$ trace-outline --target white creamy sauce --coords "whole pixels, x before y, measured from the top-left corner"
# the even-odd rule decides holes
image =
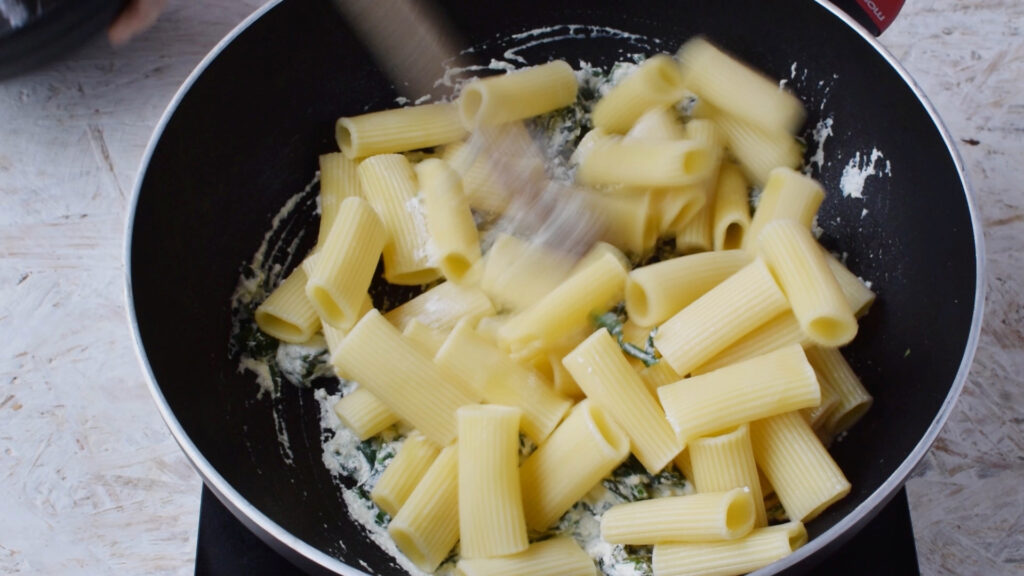
[[[812,132],[812,140],[814,147],[814,153],[807,159],[803,172],[809,174],[815,169],[820,173],[825,163],[825,143],[828,138],[833,135],[833,127],[834,121],[832,115],[821,119],[817,122]],[[810,149],[810,143],[808,145]]]
[[[874,147],[869,155],[856,152],[854,157],[850,159],[844,168],[840,183],[840,188],[844,198],[863,198],[865,183],[868,177],[876,175],[886,175],[891,176],[891,166],[887,160],[883,166],[878,161],[884,158],[883,153]]]
[[[438,265],[437,250],[433,240],[433,235],[428,233],[424,206],[422,197],[418,195],[409,199],[405,204],[405,210],[411,215],[417,237],[422,238],[428,238],[427,242],[417,247],[413,255],[416,261],[424,264],[426,267]]]

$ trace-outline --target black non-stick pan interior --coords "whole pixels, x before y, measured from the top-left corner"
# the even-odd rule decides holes
[[[243,264],[249,261],[284,202],[308,184],[317,168],[317,154],[334,151],[333,122],[339,116],[395,106],[396,93],[328,2],[289,0],[269,8],[209,61],[176,103],[156,139],[140,183],[130,240],[130,287],[141,347],[187,453],[201,456],[201,472],[219,477],[221,497],[250,505],[299,540],[358,569],[385,575],[403,572],[348,519],[338,487],[322,463],[318,406],[310,391],[283,387],[277,411],[230,354],[231,300]],[[702,33],[776,78],[784,79],[808,103],[807,139],[820,120],[832,118],[832,134],[825,142],[825,162],[815,173],[830,192],[819,217],[824,245],[847,256],[848,267],[872,282],[879,297],[846,355],[876,399],[873,410],[831,451],[853,485],[853,492],[808,526],[813,539],[857,511],[880,506],[893,487],[887,484],[927,434],[955,385],[972,337],[978,266],[971,210],[955,160],[933,118],[897,70],[858,33],[824,7],[811,1],[639,1],[612,7],[579,0],[440,3],[479,60],[502,59],[509,35],[546,26],[581,25],[608,27],[639,35],[642,40],[594,36],[540,43],[516,53],[535,64],[557,57],[607,66],[633,52],[673,51],[687,38]],[[867,179],[862,198],[844,198],[838,187],[850,158],[881,151],[886,172]],[[297,211],[315,231],[316,221],[311,203]],[[290,440],[286,451],[278,440],[283,434]]]

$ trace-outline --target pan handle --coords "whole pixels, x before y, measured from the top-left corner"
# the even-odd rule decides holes
[[[896,17],[904,4],[904,0],[832,0],[833,4],[852,17],[875,36],[881,35]]]

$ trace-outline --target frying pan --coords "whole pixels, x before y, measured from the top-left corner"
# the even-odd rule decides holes
[[[128,291],[138,347],[155,399],[170,429],[209,487],[252,531],[310,572],[401,574],[405,573],[348,518],[338,485],[322,464],[319,408],[311,390],[284,386],[275,402],[258,395],[254,376],[240,371],[231,353],[231,297],[244,264],[249,262],[285,201],[306,187],[315,171],[318,154],[336,150],[332,125],[338,116],[395,106],[396,92],[328,2],[285,0],[268,4],[231,34],[201,63],[171,104],[149,146],[135,194],[128,234]],[[870,520],[896,491],[935,438],[963,384],[977,344],[982,307],[983,267],[981,232],[958,155],[935,112],[899,65],[861,28],[827,2],[736,0],[634,0],[627,11],[587,1],[449,2],[439,3],[479,59],[502,58],[514,33],[573,24],[578,36],[535,43],[515,53],[534,64],[556,57],[606,66],[633,52],[672,51],[692,35],[703,33],[774,77],[786,79],[807,104],[808,156],[814,152],[812,129],[831,118],[831,134],[824,145],[825,160],[814,172],[830,193],[820,212],[826,247],[846,255],[848,266],[871,282],[880,296],[845,355],[875,397],[875,405],[831,452],[853,485],[852,493],[807,526],[812,540],[792,555],[758,573],[806,572]],[[284,234],[302,250],[312,244],[315,227],[314,201],[301,202]],[[858,197],[841,195],[844,172],[861,166],[874,152],[883,154]],[[591,33],[604,26],[633,33],[627,38]]]

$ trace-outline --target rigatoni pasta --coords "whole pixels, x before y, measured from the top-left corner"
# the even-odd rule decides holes
[[[445,446],[456,438],[455,412],[460,406],[477,403],[479,397],[470,396],[469,392],[449,382],[437,366],[402,338],[401,334],[375,310],[371,310],[356,325],[343,341],[332,359],[342,371],[370,390],[401,418],[414,426],[438,445]],[[395,356],[402,358],[401,362],[394,362]]]
[[[387,232],[382,282],[423,286],[392,291],[379,282],[349,295],[357,304],[342,322],[314,322],[311,342],[279,353],[295,355],[326,340],[337,376],[355,381],[336,396],[335,414],[363,443],[357,450],[369,468],[356,491],[379,526],[388,529],[402,553],[425,571],[444,564],[460,574],[593,573],[592,554],[623,544],[654,544],[658,572],[695,571],[752,569],[787,553],[807,539],[801,523],[765,529],[764,490],[755,459],[768,469],[813,466],[808,472],[774,471],[763,485],[785,497],[786,512],[807,519],[843,493],[842,482],[819,482],[834,472],[823,463],[821,442],[795,457],[774,445],[773,434],[803,446],[816,433],[827,441],[842,427],[840,387],[865,405],[838,350],[815,348],[797,316],[791,275],[772,234],[789,225],[806,241],[822,196],[820,184],[792,170],[795,139],[787,121],[734,112],[727,98],[700,96],[714,93],[699,78],[720,72],[695,69],[692,53],[681,66],[669,55],[655,56],[604,98],[599,119],[571,156],[561,151],[551,174],[531,131],[579,116],[575,74],[562,62],[464,84],[461,102],[432,108],[430,114],[449,114],[462,104],[475,115],[466,122],[474,130],[433,149],[415,148],[361,156],[321,156],[321,226],[333,231],[346,196],[357,196]],[[603,241],[579,261],[559,253],[560,246],[529,236],[514,213],[503,214],[523,186],[537,190],[564,185],[573,166],[591,202],[583,212],[604,212]],[[866,309],[875,293],[811,240],[815,274],[841,286],[829,296],[854,311]],[[664,78],[689,77],[698,101],[681,103],[683,91],[664,102],[645,90],[621,97],[659,66]],[[524,124],[524,109],[553,101],[540,87],[569,83],[572,74],[572,110]],[[699,150],[685,177],[658,175],[659,156],[683,147]],[[579,547],[560,535],[603,514],[605,545]],[[299,269],[307,284],[318,266],[338,266],[324,235]],[[744,172],[756,187],[768,184],[752,218]],[[346,431],[331,453],[352,449],[352,434]],[[358,134],[365,146],[385,121]],[[674,259],[691,246],[709,254]],[[644,257],[658,263],[628,272]],[[569,141],[581,136],[579,129],[559,135]],[[696,549],[680,540],[710,540]],[[799,473],[820,481],[800,485]],[[512,94],[516,102],[492,107]],[[806,503],[792,494],[808,492]]]
[[[624,358],[619,347],[605,329],[599,329],[563,359],[564,364],[586,395],[601,407],[625,430],[631,441],[633,452],[648,471],[654,473],[663,469],[681,449],[681,445],[666,420],[663,412],[640,378]]]
[[[521,486],[526,522],[530,529],[539,532],[547,530],[557,519],[629,456],[630,438],[593,400],[585,399],[574,407],[572,411],[548,439],[521,464],[520,469]]]
[[[254,314],[255,322],[263,332],[284,342],[299,343],[308,341],[320,326],[321,320],[315,308],[306,296],[306,285],[308,277],[300,265],[277,287],[257,309]]]
[[[668,55],[663,54],[653,56],[642,63],[636,70],[599,100],[593,111],[593,125],[612,133],[626,133],[643,114],[653,108],[671,105],[681,100],[684,94],[683,80],[678,64]]]
[[[755,461],[775,490],[790,520],[806,522],[818,515],[829,505],[846,495],[851,490],[851,485],[806,421],[797,412],[787,412],[752,422],[750,429]]]
[[[383,154],[370,157],[360,162],[358,172],[365,197],[380,217],[389,235],[389,241],[385,244],[383,254],[384,278],[392,284],[414,285],[423,284],[437,279],[440,275],[431,246],[423,212],[419,205],[416,176],[408,160],[400,154]]]
[[[758,570],[788,555],[807,542],[807,534],[803,524],[797,521],[781,525],[755,529],[745,537],[735,540],[710,543],[667,543],[654,545],[652,561],[654,573],[660,576],[733,576]]]
[[[735,539],[746,535],[754,527],[755,517],[753,497],[749,489],[735,488],[730,490],[654,499],[622,504],[613,507],[603,514],[601,522],[602,539],[611,543],[638,545],[652,545],[667,542],[709,542]]]
[[[811,225],[824,198],[824,192],[819,183],[813,179],[788,168],[779,167],[772,170],[760,196],[759,201],[743,241],[743,248],[755,251],[760,234],[764,227],[774,220],[793,220],[810,229]]]
[[[421,434],[413,432],[404,440],[400,449],[372,489],[370,497],[383,511],[394,517],[398,512],[428,471],[440,452],[439,447]]]
[[[767,518],[764,501],[749,434],[749,424],[744,423],[731,430],[716,435],[697,438],[688,443],[687,448],[691,477],[698,493],[716,492],[745,487],[751,493],[755,527],[763,527],[767,525]]]
[[[814,372],[799,345],[792,345],[773,352],[705,374],[685,379],[658,389],[658,395],[667,417],[683,446],[693,439],[730,427],[790,411],[817,405],[820,401],[820,388]]]
[[[743,250],[709,252],[673,258],[633,269],[628,273],[625,289],[625,303],[630,319],[644,326],[656,326],[669,318],[751,262],[753,258]]]
[[[817,344],[828,347],[842,346],[850,342],[856,334],[858,327],[856,319],[817,242],[806,227],[794,220],[777,220],[768,224],[763,230],[758,240],[759,251],[787,298],[795,316],[806,334]]]
[[[460,140],[468,134],[461,122],[455,105],[451,103],[438,103],[379,111],[360,115],[339,118],[336,123],[336,140],[341,151],[350,159],[359,159],[375,155],[395,153],[441,145]]]
[[[518,434],[521,412],[518,408],[496,405],[463,406],[457,413],[459,434],[458,461],[459,522],[461,538],[460,553],[466,559],[511,555],[524,551],[529,546],[521,493],[518,466]]]
[[[456,566],[456,576],[594,576],[594,562],[571,537],[557,537],[531,544],[527,550],[513,555],[494,558],[468,559],[460,559]]]
[[[324,322],[343,329],[352,325],[359,316],[378,261],[389,237],[384,225],[367,202],[356,196],[344,200],[339,207],[332,229],[320,247],[305,287],[306,295]]]
[[[788,303],[763,261],[756,259],[677,313],[661,325],[654,339],[654,344],[664,359],[681,375],[687,374],[763,323],[788,309]]]
[[[464,279],[471,266],[481,258],[479,236],[469,204],[463,193],[459,176],[441,159],[427,159],[417,164],[415,169],[424,203],[427,227],[433,244],[441,273],[450,281],[458,283]]]
[[[549,63],[472,81],[464,86],[458,100],[459,115],[463,125],[470,129],[507,123],[539,115],[567,106],[575,101],[578,87],[572,68],[564,61],[556,60]]]
[[[400,551],[422,570],[431,572],[439,566],[459,540],[459,489],[458,444],[452,444],[443,449],[388,525],[388,532]]]
[[[324,154],[319,157],[320,179],[320,204],[321,216],[318,240],[318,245],[323,243],[333,224],[339,207],[343,199],[352,196],[361,196],[361,187],[356,169],[357,163],[340,152]]]
[[[393,412],[390,407],[379,399],[372,392],[365,388],[359,387],[343,397],[333,406],[334,413],[345,426],[354,432],[361,441],[376,435],[394,424],[399,420],[398,415]]]

